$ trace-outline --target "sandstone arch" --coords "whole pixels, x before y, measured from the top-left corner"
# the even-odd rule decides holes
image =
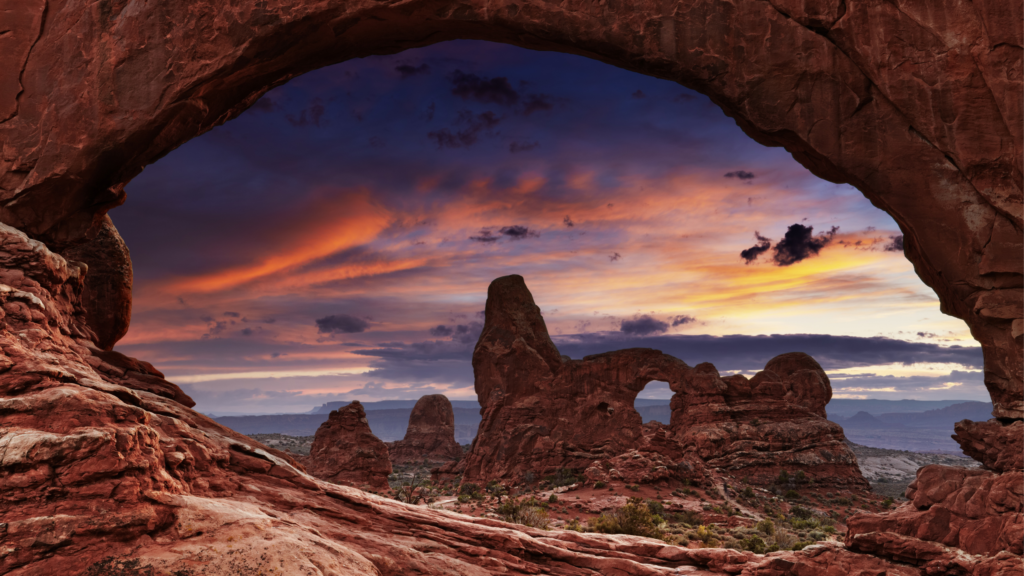
[[[227,6],[201,1],[141,4],[115,0],[97,3],[61,0],[7,1],[14,32],[0,37],[0,219],[59,249],[81,242],[106,211],[124,201],[124,185],[145,166],[187,140],[237,115],[268,89],[306,71],[354,57],[388,53],[455,38],[482,38],[537,49],[573,52],[639,72],[673,80],[710,95],[755,140],[769,146],[783,146],[814,173],[830,181],[851,183],[893,216],[905,234],[906,252],[922,279],[938,293],[945,312],[965,320],[985,350],[985,379],[999,418],[1024,418],[1022,374],[1022,140],[1022,7],[1013,2],[951,0],[910,6],[882,1],[711,0],[553,3],[540,0],[412,0],[395,3],[332,0],[318,3],[271,0]]]

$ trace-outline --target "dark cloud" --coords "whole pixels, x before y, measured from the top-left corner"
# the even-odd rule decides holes
[[[774,247],[773,261],[779,266],[787,266],[801,261],[818,254],[823,247],[829,244],[839,228],[834,226],[827,232],[815,237],[813,233],[813,227],[796,224],[789,227],[782,241],[778,242]]]
[[[244,336],[251,336],[254,332],[252,328],[243,328],[245,329],[241,330],[241,334]]]
[[[453,133],[450,129],[446,128],[436,131],[429,132],[427,136],[436,143],[438,148],[459,148],[465,146],[470,146],[476,142],[481,132],[489,132],[501,122],[501,118],[491,111],[475,114],[467,110],[462,110],[455,123],[462,128]]]
[[[334,333],[356,333],[363,332],[368,328],[369,323],[362,319],[346,314],[333,315],[315,320],[319,333],[329,334]]]
[[[553,337],[560,351],[574,358],[615,350],[634,347],[654,348],[681,359],[692,366],[705,361],[714,363],[720,371],[760,370],[772,358],[781,354],[797,351],[809,354],[827,370],[895,363],[906,365],[918,363],[953,363],[980,370],[983,366],[981,347],[945,346],[931,343],[906,341],[882,337],[871,338],[817,334],[765,335],[732,335],[722,336],[667,334],[648,336],[642,339],[620,332],[601,332]]]
[[[630,95],[636,99],[641,99],[646,98],[646,95],[642,90],[638,89]]]
[[[219,321],[209,317],[204,317],[201,319],[207,322],[207,332],[200,337],[205,340],[223,333],[229,326],[229,321]]]
[[[430,68],[428,64],[424,63],[419,66],[414,66],[406,64],[400,65],[395,67],[395,71],[397,71],[402,79],[406,79],[421,74],[429,74]]]
[[[308,107],[300,111],[299,115],[288,114],[285,116],[286,120],[294,126],[299,127],[313,125],[317,127],[326,126],[327,122],[323,117],[326,111],[326,109],[319,98],[314,98]]]
[[[621,259],[621,254],[617,252],[616,252],[609,256],[609,260],[613,262],[617,261]]]
[[[499,241],[499,237],[494,235],[490,230],[481,230],[478,236],[473,236],[469,237],[469,240],[474,241],[486,243],[491,243]]]
[[[567,227],[574,227],[574,223],[569,215],[566,215],[563,219],[563,224]]]
[[[679,315],[672,318],[672,327],[674,327],[691,323],[696,322],[696,318],[692,316],[686,315]]]
[[[761,254],[769,250],[771,246],[771,240],[760,235],[759,232],[755,231],[755,236],[759,243],[748,249],[741,251],[740,256],[744,259],[746,264],[749,264],[756,260]]]
[[[430,329],[429,332],[432,336],[439,337],[447,337],[453,334],[453,329],[447,326],[443,325],[439,325]]]
[[[229,312],[224,312],[223,315],[227,317],[238,318],[240,317],[240,314],[236,312],[228,311]]]
[[[522,113],[528,116],[534,112],[551,110],[554,106],[551,97],[545,94],[530,94],[524,99]]]
[[[513,225],[500,228],[497,234],[490,230],[486,229],[482,229],[477,236],[470,236],[469,240],[486,243],[490,243],[497,242],[503,235],[511,240],[520,240],[526,238],[531,238],[540,237],[537,232],[529,230],[527,226]]]
[[[904,235],[898,235],[896,236],[890,236],[890,242],[883,247],[883,250],[887,252],[904,252]]]
[[[517,153],[529,151],[538,148],[539,144],[536,140],[532,142],[512,142],[509,147],[509,151],[512,153]]]
[[[453,87],[451,93],[464,99],[472,99],[484,103],[493,103],[505,106],[512,106],[518,103],[520,96],[512,87],[506,77],[482,78],[472,73],[468,74],[456,69],[449,77]]]
[[[656,319],[649,315],[635,316],[632,320],[624,320],[621,322],[620,331],[625,334],[639,336],[643,336],[651,334],[657,334],[665,332],[669,327],[668,323]]]
[[[917,332],[916,335],[921,338],[936,338],[938,337],[935,333],[927,332]]]
[[[737,171],[732,171],[725,174],[724,177],[731,178],[737,178],[741,180],[748,180],[752,179],[756,177],[753,173],[743,170]]]
[[[512,240],[519,240],[530,237],[536,237],[540,236],[536,232],[530,231],[527,227],[519,225],[514,225],[501,228],[500,233],[508,237]]]

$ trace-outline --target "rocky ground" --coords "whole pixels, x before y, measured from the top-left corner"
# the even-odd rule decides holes
[[[273,433],[275,434],[250,434],[249,437],[267,446],[281,450],[305,456],[308,456],[315,436],[291,436]]]
[[[849,442],[847,443],[856,455],[863,475],[871,483],[872,491],[877,494],[899,500],[906,500],[905,493],[910,483],[914,481],[918,469],[928,465],[937,464],[969,468],[978,468],[980,463],[966,456],[937,453],[929,453],[869,447]]]

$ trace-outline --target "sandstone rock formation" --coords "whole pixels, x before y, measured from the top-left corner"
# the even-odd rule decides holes
[[[494,280],[488,290],[484,327],[473,356],[475,387],[484,415],[475,442],[464,462],[442,469],[441,474],[462,473],[466,480],[520,479],[529,471],[539,478],[565,468],[582,471],[593,481],[611,478],[635,483],[674,478],[703,479],[703,466],[687,458],[685,468],[678,467],[685,453],[692,451],[708,465],[760,484],[770,484],[782,470],[803,470],[808,477],[827,483],[867,488],[852,451],[845,445],[841,427],[825,419],[825,405],[831,398],[831,385],[818,363],[804,353],[779,355],[750,380],[738,375],[723,380],[713,365],[705,363],[692,368],[678,359],[651,349],[631,349],[589,356],[577,361],[561,356],[547,333],[546,325],[522,277],[513,275]],[[644,426],[633,405],[637,395],[650,380],[667,381],[674,392],[670,427]]]
[[[830,382],[818,363],[805,353],[787,353],[771,359],[764,369],[749,379],[739,374],[722,379],[713,365],[706,363],[696,366],[690,374],[684,389],[672,398],[672,426],[681,445],[692,448],[709,466],[763,485],[772,483],[784,469],[789,472],[803,471],[807,477],[833,484],[866,489],[868,484],[859,471],[856,458],[845,443],[842,427],[826,419],[825,407],[832,395]]]
[[[436,463],[444,463],[462,459],[463,449],[455,440],[455,425],[454,414],[451,403],[446,396],[439,394],[423,396],[418,400],[411,413],[407,430],[403,440],[389,443],[389,455],[392,463],[401,464],[426,461]]]
[[[82,297],[88,325],[97,336],[96,345],[105,350],[111,350],[116,342],[127,333],[131,317],[132,303],[131,299],[133,276],[129,251],[109,216],[104,216],[101,223],[92,229],[82,242],[65,249],[62,254],[67,260],[85,263],[88,267]]]
[[[81,304],[82,270],[16,230],[0,224],[0,477],[0,573],[19,576],[151,573],[155,575],[264,573],[398,576],[411,573],[441,576],[455,574],[666,575],[679,573],[766,576],[829,574],[924,576],[943,574],[998,576],[1021,574],[1021,557],[1012,551],[1019,524],[1019,496],[1012,476],[983,472],[943,485],[950,474],[920,475],[913,503],[943,502],[958,529],[954,537],[935,528],[946,516],[942,504],[932,504],[920,518],[898,512],[863,520],[872,531],[851,530],[848,546],[832,545],[764,556],[727,549],[688,549],[645,538],[542,530],[400,503],[310,477],[285,454],[270,450],[190,409],[191,400],[149,364],[97,348]],[[975,556],[906,533],[922,534],[983,552]],[[981,541],[978,520],[994,534],[1002,529],[994,544]],[[666,441],[663,432],[649,426],[654,445]],[[907,556],[926,561],[919,567],[902,562]],[[984,554],[1005,542],[1011,551]]]
[[[411,0],[397,4],[365,0],[244,3],[227,7],[198,0],[182,3],[113,4],[103,10],[65,0],[19,1],[4,13],[11,31],[0,38],[0,219],[61,250],[79,241],[107,210],[125,201],[124,185],[146,166],[186,141],[241,113],[272,87],[306,71],[340,61],[461,38],[483,38],[535,49],[584,54],[626,69],[670,79],[709,95],[753,139],[768,146],[784,146],[798,161],[825,180],[850,183],[893,217],[904,233],[905,252],[924,282],[936,291],[945,312],[965,320],[985,351],[985,378],[999,418],[1024,419],[1024,387],[1021,236],[1024,225],[1022,158],[1024,128],[1022,8],[1019,2],[940,0],[924,3],[712,0],[696,3],[645,0],[567,6],[542,0]],[[83,62],[70,74],[67,62]]]
[[[358,487],[368,486],[372,490],[382,491],[388,489],[387,477],[392,471],[387,445],[372,433],[363,408],[360,402],[354,401],[346,406],[330,412],[328,419],[318,428],[308,458],[301,459],[310,475],[333,482]]]

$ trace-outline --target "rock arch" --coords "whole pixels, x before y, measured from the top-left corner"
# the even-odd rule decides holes
[[[485,39],[536,49],[577,53],[631,70],[672,80],[707,94],[755,140],[768,146],[784,146],[800,162],[825,180],[851,183],[894,218],[905,234],[905,252],[922,279],[937,292],[945,312],[965,320],[985,350],[985,380],[999,418],[1024,418],[1022,204],[1022,7],[1013,2],[950,0],[910,6],[885,1],[703,0],[620,1],[468,0],[456,3],[439,0],[293,2],[274,0],[226,5],[198,0],[168,3],[56,0],[11,3],[6,12],[17,25],[0,42],[0,219],[59,250],[85,242],[107,211],[125,201],[124,185],[150,163],[186,141],[242,112],[267,90],[311,69],[356,57],[388,53],[456,38]]]

